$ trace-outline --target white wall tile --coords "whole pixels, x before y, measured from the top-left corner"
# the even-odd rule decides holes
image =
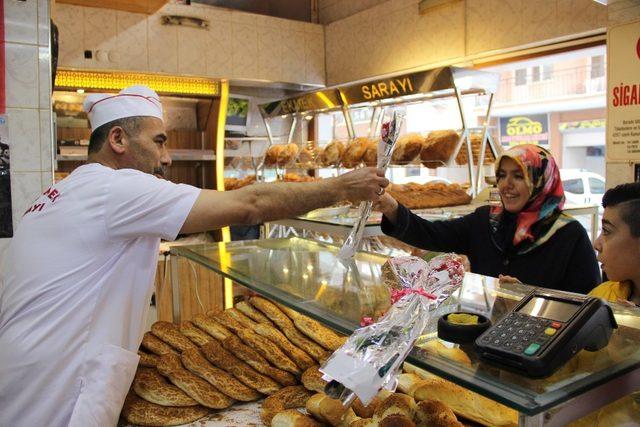
[[[42,172],[41,173],[41,192],[43,193],[53,185],[53,173],[50,171],[44,171]]]
[[[205,52],[208,35],[208,30],[204,29],[185,27],[178,27],[178,72],[181,74],[187,74],[201,76],[206,76],[206,57]]]
[[[12,169],[11,174],[12,207],[14,234],[23,214],[42,192],[41,187],[41,172],[14,172]]]
[[[41,171],[40,134],[39,128],[40,118],[37,110],[33,109],[12,109],[7,109],[9,136],[11,167],[11,172]]]
[[[147,15],[117,11],[116,16],[117,24],[116,47],[118,61],[117,68],[127,70],[145,71],[149,70],[148,57]]]
[[[178,51],[177,28],[174,26],[166,26],[161,24],[159,13],[150,16],[148,20],[148,40],[149,70],[153,72],[178,73]],[[166,10],[166,7],[161,10]]]
[[[84,50],[91,50],[93,54],[91,59],[85,59],[85,67],[90,68],[108,69],[117,67],[113,60],[117,55],[113,55],[116,50],[116,11],[102,8],[90,8],[86,7],[84,11]]]
[[[38,47],[38,69],[39,91],[39,108],[42,109],[51,107],[51,56],[49,47]]]
[[[52,116],[51,109],[39,109],[40,149],[40,155],[41,161],[40,166],[40,170],[44,172],[51,172],[52,168],[51,157],[52,159],[53,145],[54,145],[52,131]]]
[[[209,30],[207,36],[205,49],[206,69],[206,75],[212,77],[231,77],[233,72],[232,51],[232,25],[230,21],[211,20]]]
[[[258,77],[265,80],[280,81],[282,74],[282,46],[280,42],[280,32],[277,28],[267,27],[257,27],[258,37]]]
[[[243,24],[232,22],[232,64],[233,70],[232,74],[234,78],[254,78],[258,73],[258,47],[257,34],[255,30],[255,25]]]
[[[27,45],[11,43],[5,44],[6,66],[5,74],[6,90],[6,97],[7,107],[20,108],[37,108],[39,104],[38,87],[38,47],[35,45]]]
[[[4,6],[5,42],[17,42],[22,43],[37,44],[38,37],[37,30],[37,2],[32,0],[31,1],[3,0]]]
[[[37,0],[38,26],[38,45],[43,46],[49,46],[50,40],[50,0]]]
[[[61,67],[84,67],[84,31],[83,24],[84,16],[83,7],[64,4],[56,4],[54,20],[59,30],[59,56],[58,65]]]

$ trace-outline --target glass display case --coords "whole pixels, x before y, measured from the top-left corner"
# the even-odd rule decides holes
[[[253,291],[297,310],[342,333],[349,334],[358,327],[363,317],[377,317],[389,307],[389,290],[381,283],[382,266],[387,258],[378,254],[359,252],[352,263],[342,263],[337,258],[339,247],[317,241],[300,238],[289,238],[175,247],[171,249],[172,263],[177,263],[180,256],[196,262]],[[430,324],[408,358],[409,363],[517,410],[520,414],[520,425],[563,425],[635,390],[640,382],[640,349],[637,344],[640,337],[640,316],[637,310],[615,306],[614,311],[619,327],[615,330],[608,346],[597,352],[581,352],[551,377],[543,379],[530,379],[480,362],[470,346],[459,347],[469,356],[470,364],[458,362],[422,349],[424,343],[436,339],[436,321]],[[501,318],[524,296],[530,292],[531,287],[518,284],[501,284],[494,278],[467,273],[461,288],[439,308],[435,316],[461,309],[481,313],[495,321]],[[180,321],[180,307],[174,307],[175,321]],[[173,282],[175,293],[181,284]]]

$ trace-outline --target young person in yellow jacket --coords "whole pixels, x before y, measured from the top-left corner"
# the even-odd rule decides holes
[[[598,253],[598,259],[609,280],[603,283],[591,291],[590,295],[609,301],[633,306],[640,305],[640,182],[618,185],[607,191],[603,197],[604,212],[602,220],[602,230],[595,242],[594,246]]]
[[[598,259],[602,264],[602,268],[610,280],[594,288],[589,294],[611,302],[632,306],[640,305],[640,182],[618,185],[605,193],[602,204],[604,208],[601,233],[595,241],[594,246],[598,253]],[[571,423],[569,427],[634,426],[640,424],[640,392],[635,392],[630,395],[620,399],[583,418]],[[580,353],[583,360],[597,357],[597,353]]]

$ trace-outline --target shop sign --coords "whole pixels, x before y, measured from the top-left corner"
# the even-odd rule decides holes
[[[504,117],[500,117],[500,141],[502,145],[508,146],[512,146],[524,144],[549,145],[549,122],[547,114],[531,114],[529,115],[524,115]]]
[[[640,159],[640,20],[612,27],[608,31],[607,47],[608,51],[608,69],[607,144],[606,155],[608,160],[635,160]]]
[[[606,119],[595,119],[593,120],[587,120],[568,122],[564,122],[559,124],[559,130],[561,131],[576,130],[595,129],[606,128]]]

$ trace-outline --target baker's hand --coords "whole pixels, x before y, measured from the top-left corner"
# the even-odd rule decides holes
[[[518,279],[514,277],[500,274],[498,278],[499,279],[499,283],[507,283],[522,284],[522,282]]]
[[[377,202],[384,193],[384,189],[389,185],[389,181],[384,176],[384,171],[372,167],[368,167],[355,170],[342,175],[337,178],[345,199],[355,203],[362,201],[370,201]]]

